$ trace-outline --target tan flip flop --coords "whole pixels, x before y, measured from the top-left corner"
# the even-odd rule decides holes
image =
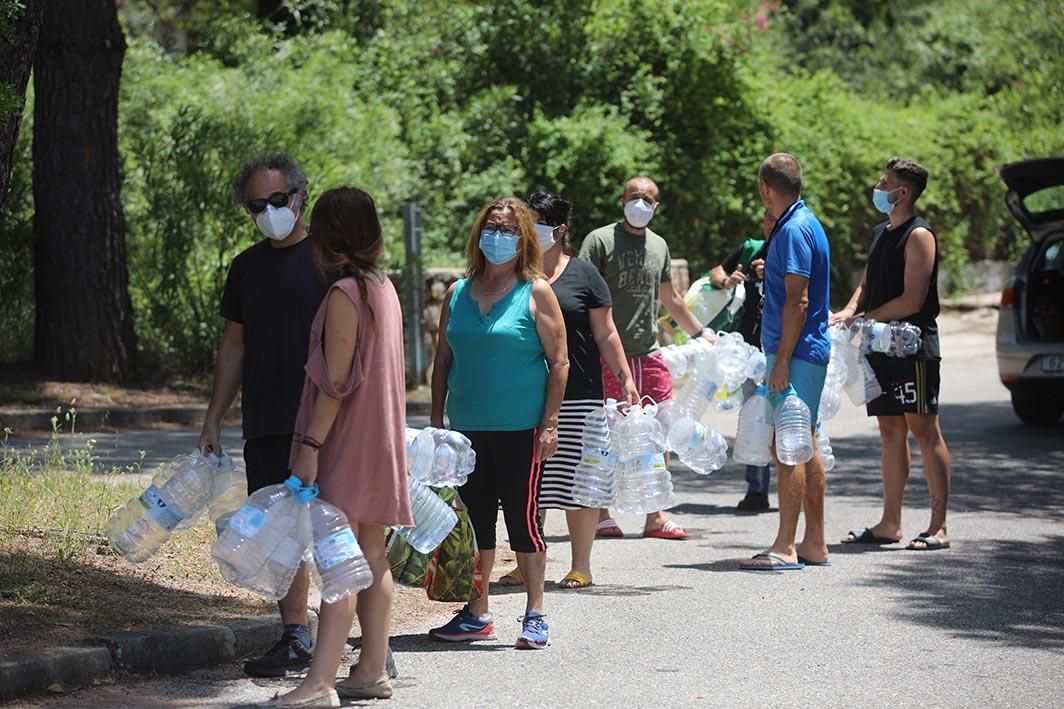
[[[572,570],[562,578],[557,584],[559,588],[567,590],[585,588],[592,585],[591,578],[575,570]]]
[[[509,572],[501,577],[498,582],[501,586],[515,587],[516,586],[524,586],[524,580],[519,567],[516,567]]]

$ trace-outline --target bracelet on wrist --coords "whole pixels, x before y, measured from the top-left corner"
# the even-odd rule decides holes
[[[311,448],[317,450],[322,447],[322,443],[316,439],[310,436],[299,436],[298,441],[299,439],[300,444]]]

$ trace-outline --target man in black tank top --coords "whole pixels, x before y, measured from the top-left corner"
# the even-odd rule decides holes
[[[831,323],[850,323],[858,313],[878,322],[902,321],[917,325],[921,331],[921,346],[915,355],[903,359],[874,353],[868,356],[884,394],[867,405],[868,416],[877,416],[881,436],[884,503],[881,521],[860,533],[850,532],[844,543],[894,544],[903,538],[901,519],[902,502],[909,471],[908,435],[911,430],[918,443],[931,499],[931,519],[927,529],[909,542],[907,549],[922,551],[949,548],[946,518],[950,483],[950,456],[939,425],[938,408],[940,353],[936,318],[939,311],[937,287],[939,254],[937,240],[929,224],[915,213],[915,202],[927,185],[928,171],[913,161],[895,157],[889,160],[872,196],[875,208],[889,216],[887,221],[876,226],[863,279],[845,308],[831,317]]]

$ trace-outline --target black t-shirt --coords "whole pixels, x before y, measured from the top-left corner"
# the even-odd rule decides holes
[[[921,226],[934,234],[929,224],[922,217],[914,216],[893,230],[887,230],[888,221],[875,226],[867,267],[863,298],[865,311],[873,310],[901,295],[904,291],[905,249],[910,233]],[[937,323],[937,316],[939,312],[938,285],[937,281],[939,260],[936,236],[935,255],[927,295],[918,312],[902,319],[921,328],[921,346],[914,358],[920,359],[941,357]]]
[[[242,374],[242,409],[244,438],[251,439],[269,435],[292,434],[303,387],[311,324],[327,291],[329,281],[314,264],[308,239],[286,248],[275,248],[265,239],[237,255],[230,267],[221,302],[220,315],[244,326],[244,350]]]
[[[761,318],[763,294],[763,282],[756,274],[756,270],[747,264],[743,264],[747,279],[745,283],[745,298],[737,330],[743,337],[746,342],[760,349],[761,343],[760,322]],[[720,264],[727,275],[733,273],[741,262],[743,247],[741,244]],[[751,261],[759,259],[765,259],[770,241],[766,239],[761,248],[752,256]]]
[[[561,307],[566,331],[570,367],[564,398],[568,400],[589,399],[601,399],[603,395],[602,374],[599,350],[591,331],[590,309],[610,307],[612,302],[607,284],[593,264],[578,258],[571,258],[562,273],[551,285]]]

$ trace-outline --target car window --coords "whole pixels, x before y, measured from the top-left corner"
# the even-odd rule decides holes
[[[1024,207],[1032,216],[1041,213],[1059,211],[1064,211],[1064,185],[1055,185],[1032,193],[1026,196],[1023,201]]]
[[[1064,242],[1060,241],[1056,241],[1048,246],[1043,253],[1035,270],[1038,271],[1055,271],[1064,272]]]

